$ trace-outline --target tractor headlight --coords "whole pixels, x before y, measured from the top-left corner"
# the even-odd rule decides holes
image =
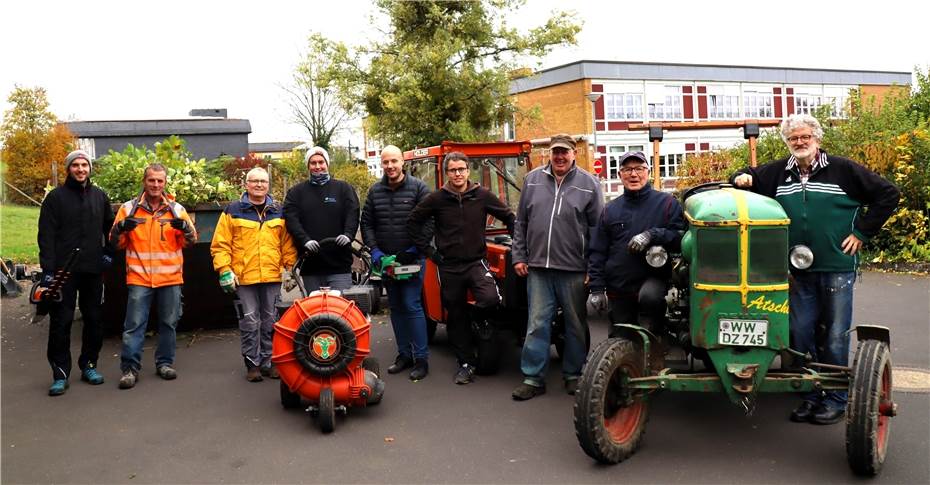
[[[813,264],[814,256],[810,248],[804,245],[797,245],[792,247],[789,253],[789,261],[794,268],[802,270],[807,269]]]
[[[668,254],[665,248],[661,246],[653,246],[648,248],[645,254],[646,262],[652,267],[659,268],[665,265],[668,259]]]

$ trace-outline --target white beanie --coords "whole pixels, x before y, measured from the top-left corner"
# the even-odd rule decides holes
[[[316,154],[322,155],[325,161],[328,165],[330,161],[328,153],[325,149],[319,146],[314,146],[308,150],[305,156],[305,164],[308,165],[311,157]]]

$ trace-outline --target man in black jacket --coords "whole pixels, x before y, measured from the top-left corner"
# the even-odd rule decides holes
[[[47,357],[53,373],[53,382],[48,395],[56,396],[66,393],[71,367],[70,336],[76,301],[79,306],[83,320],[81,353],[78,360],[82,380],[94,385],[103,384],[104,378],[96,369],[103,336],[101,317],[103,286],[101,272],[112,264],[112,248],[106,245],[107,235],[115,218],[107,195],[90,181],[92,162],[90,156],[82,150],[75,150],[68,154],[65,161],[67,177],[63,186],[54,189],[45,197],[40,210],[37,235],[43,287],[49,285],[56,270],[62,267],[74,249],[80,249],[69,281],[61,289],[61,302],[51,305]]]
[[[609,298],[609,320],[613,323],[639,324],[656,332],[665,319],[668,271],[659,271],[646,264],[643,253],[649,246],[660,245],[669,250],[678,250],[683,232],[686,228],[681,205],[672,195],[654,189],[648,181],[649,165],[644,154],[638,151],[624,153],[620,159],[620,174],[624,190],[623,194],[605,206],[592,241],[588,266],[589,288],[589,307],[600,312],[606,311]],[[609,334],[612,338],[615,332],[612,326]]]
[[[456,384],[465,385],[473,380],[476,362],[476,351],[470,323],[469,307],[465,296],[470,289],[475,300],[476,321],[487,322],[488,315],[499,307],[501,296],[486,261],[485,229],[489,214],[504,222],[512,235],[515,216],[512,210],[488,190],[468,180],[469,166],[468,157],[459,151],[446,154],[443,163],[446,181],[442,188],[428,195],[412,212],[407,225],[410,236],[419,250],[433,259],[438,265],[441,284],[441,299],[448,313],[447,332],[460,366],[454,378]],[[425,227],[429,220],[434,222],[435,248],[429,245],[430,237]]]
[[[390,145],[381,150],[381,161],[384,174],[382,180],[372,186],[368,192],[361,218],[362,240],[371,249],[372,267],[378,267],[384,255],[394,255],[399,264],[421,264],[421,271],[409,279],[401,281],[388,278],[383,280],[388,295],[391,320],[398,351],[395,361],[388,369],[388,373],[395,374],[413,366],[409,378],[416,381],[424,378],[428,373],[428,351],[426,323],[422,305],[422,291],[424,262],[407,230],[407,220],[412,210],[430,193],[424,182],[404,172],[404,164],[402,152],[398,147]]]
[[[341,291],[352,286],[351,267],[353,260],[350,243],[355,236],[359,226],[359,201],[354,188],[345,181],[332,179],[328,171],[329,156],[327,151],[321,147],[315,146],[307,152],[306,157],[309,179],[290,188],[287,193],[284,204],[285,223],[298,248],[302,248],[309,253],[300,269],[305,289],[309,292],[325,286]],[[335,238],[334,244],[321,245],[320,241],[327,238]]]

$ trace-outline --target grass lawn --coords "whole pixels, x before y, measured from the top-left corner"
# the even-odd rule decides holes
[[[16,263],[38,263],[37,227],[39,212],[39,206],[0,205],[0,255],[4,259],[11,259]]]

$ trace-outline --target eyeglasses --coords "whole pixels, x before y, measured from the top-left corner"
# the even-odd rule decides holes
[[[257,184],[267,184],[270,182],[266,180],[247,180],[248,183],[259,185]]]
[[[806,134],[808,135],[792,136],[788,137],[787,140],[790,143],[796,143],[800,141],[800,142],[804,143],[808,142],[812,139],[812,135]]]
[[[621,174],[629,175],[633,173],[642,174],[647,172],[647,168],[644,166],[640,166],[636,167],[625,167],[620,169]]]
[[[447,173],[454,174],[462,174],[467,173],[469,169],[466,167],[461,167],[459,168],[454,168],[446,169]]]

